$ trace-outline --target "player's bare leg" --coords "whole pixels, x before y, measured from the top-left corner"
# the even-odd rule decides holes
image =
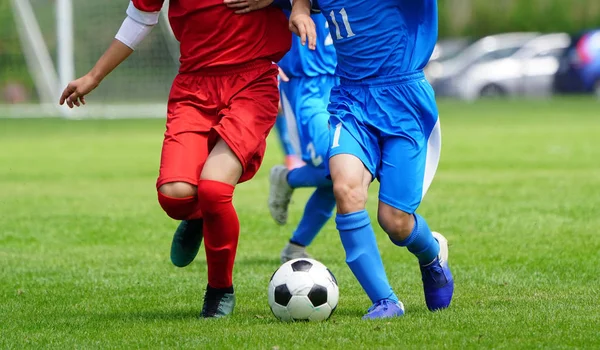
[[[231,314],[235,306],[235,297],[233,287],[232,276],[239,235],[239,220],[232,203],[234,189],[242,173],[242,166],[236,155],[223,140],[219,139],[210,153],[202,171],[198,185],[198,202],[204,218],[204,231],[208,273],[208,282],[201,317],[221,317]]]
[[[396,245],[405,247],[419,259],[426,304],[431,311],[447,308],[451,301],[454,289],[453,277],[448,266],[448,243],[445,237],[437,232],[431,232],[425,220],[417,214],[407,213],[380,201],[378,211],[378,220],[380,225]]]
[[[159,201],[164,209],[171,217],[181,221],[174,234],[171,246],[170,257],[173,264],[178,267],[184,267],[190,264],[196,257],[203,238],[203,220],[200,213],[195,213],[192,211],[197,211],[197,186],[184,182],[171,182],[161,185],[158,190],[159,194]]]
[[[332,157],[329,164],[338,211],[336,218],[336,223],[346,254],[346,262],[361,285],[373,303],[363,318],[368,319],[384,318],[402,316],[405,309],[394,293],[388,281],[368,214],[365,209],[369,187],[372,177],[359,158],[349,154],[340,154]]]

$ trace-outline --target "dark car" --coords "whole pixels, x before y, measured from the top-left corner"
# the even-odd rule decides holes
[[[559,68],[554,80],[554,89],[556,93],[594,93],[600,97],[600,28],[594,30],[586,31],[573,37],[571,46],[565,51],[560,60]]]

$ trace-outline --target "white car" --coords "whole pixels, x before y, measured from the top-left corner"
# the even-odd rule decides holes
[[[540,36],[539,33],[508,33],[489,36],[483,38],[476,41],[457,56],[449,60],[441,62],[428,68],[428,78],[432,84],[438,96],[448,96],[465,98],[472,97],[470,85],[475,83],[469,82],[466,76],[474,69],[484,64],[510,57],[517,53],[523,46],[532,40]]]
[[[458,91],[461,98],[472,100],[482,97],[518,96],[537,97],[547,97],[552,95],[554,77],[558,70],[560,56],[570,43],[570,37],[563,33],[544,35],[534,38],[509,57],[481,63],[473,66],[457,81]]]

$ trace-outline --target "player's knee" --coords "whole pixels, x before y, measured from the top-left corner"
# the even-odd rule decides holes
[[[339,213],[344,214],[364,210],[367,199],[367,191],[359,184],[353,184],[343,181],[338,181],[333,183],[333,191],[337,204]]]
[[[195,198],[196,189],[193,185],[181,182],[166,183],[158,188],[158,201],[162,208],[168,216],[176,220],[184,220],[190,218],[190,216],[194,214],[196,210],[196,196]]]
[[[414,223],[413,215],[387,205],[380,205],[378,213],[378,223],[387,234],[392,241],[402,241],[409,237],[413,229]]]
[[[166,196],[174,198],[182,198],[191,197],[196,195],[197,190],[196,186],[189,183],[183,182],[173,182],[164,184],[159,187],[158,191]]]

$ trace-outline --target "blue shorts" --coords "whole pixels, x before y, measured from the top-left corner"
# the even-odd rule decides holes
[[[434,177],[439,160],[441,145],[441,135],[437,108],[433,90],[421,71],[400,76],[370,79],[358,82],[342,80],[331,92],[331,101],[328,109],[331,115],[330,120],[331,146],[329,152],[329,158],[342,153],[356,156],[380,183],[379,200],[406,213],[414,213],[420,204]]]
[[[288,128],[289,138],[296,152],[307,164],[317,167],[324,167],[327,160],[327,154],[329,146],[329,114],[327,110],[331,89],[336,83],[337,79],[329,74],[315,77],[291,77],[289,82],[280,82],[281,103]]]

